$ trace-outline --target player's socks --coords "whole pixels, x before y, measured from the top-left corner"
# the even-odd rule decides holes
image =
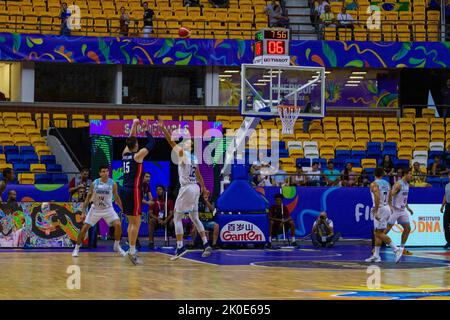
[[[183,247],[183,241],[177,241],[177,248],[179,249]]]
[[[375,247],[373,256],[376,257],[380,257],[380,248],[382,247],[376,246]]]
[[[204,246],[208,244],[208,240],[206,236],[204,236],[203,238],[202,236],[203,244]]]
[[[135,253],[136,255],[136,246],[134,246],[130,245],[130,254],[134,255]]]
[[[116,240],[114,242],[114,249],[116,249],[120,247],[120,241]]]
[[[292,237],[291,241],[294,242],[296,241],[295,237],[296,236]]]
[[[392,249],[395,253],[398,249],[398,248],[394,243],[392,240],[391,243],[389,245]]]

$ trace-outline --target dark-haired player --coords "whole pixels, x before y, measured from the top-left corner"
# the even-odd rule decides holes
[[[115,231],[115,236],[114,251],[117,252],[123,256],[126,254],[120,246],[120,242],[122,231],[120,219],[114,209],[112,202],[112,198],[122,210],[122,203],[117,191],[118,191],[117,185],[109,176],[109,171],[108,166],[100,166],[99,171],[100,178],[96,179],[92,184],[83,205],[83,216],[84,216],[91,200],[92,204],[87,215],[82,228],[78,235],[76,244],[72,254],[73,257],[78,257],[80,246],[86,234],[91,227],[95,226],[100,219],[104,219],[107,224],[114,227]]]
[[[385,233],[386,234],[391,230],[394,224],[398,222],[403,228],[403,232],[402,232],[400,249],[403,249],[403,254],[408,255],[412,255],[412,253],[404,248],[411,230],[410,224],[410,220],[408,212],[413,216],[413,211],[408,207],[409,182],[413,179],[411,169],[407,168],[403,170],[404,174],[401,180],[397,181],[394,185],[390,193],[389,198],[389,203],[392,208],[392,214],[389,219]]]
[[[384,175],[384,168],[376,168],[374,173],[375,177],[375,181],[371,183],[370,188],[373,204],[372,212],[374,219],[375,250],[372,256],[364,261],[369,262],[381,262],[380,253],[381,246],[383,242],[391,247],[395,254],[395,261],[398,263],[404,251],[397,247],[393,242],[384,232],[387,227],[387,223],[391,214],[391,210],[388,202],[390,190],[390,183],[382,179]]]
[[[147,131],[148,142],[140,151],[137,138],[137,127],[139,123],[139,119],[135,119],[131,128],[130,135],[126,140],[126,146],[123,151],[122,155],[123,171],[123,187],[121,191],[121,196],[123,204],[123,211],[128,217],[128,239],[130,246],[128,255],[133,264],[141,263],[139,262],[136,252],[136,243],[138,236],[141,220],[142,189],[141,191],[143,167],[143,161],[155,145],[155,140]]]

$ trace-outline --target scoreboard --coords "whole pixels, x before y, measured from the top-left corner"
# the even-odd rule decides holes
[[[290,38],[289,29],[263,29],[258,31],[255,35],[254,54],[254,64],[286,65],[290,65],[289,46],[289,40]]]

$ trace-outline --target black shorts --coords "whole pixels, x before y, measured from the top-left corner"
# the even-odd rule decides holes
[[[142,204],[142,196],[141,191],[138,187],[137,189],[133,188],[123,187],[122,189],[121,187],[120,197],[122,202],[123,208],[123,213],[127,215],[134,216],[138,216],[142,214],[141,210]]]

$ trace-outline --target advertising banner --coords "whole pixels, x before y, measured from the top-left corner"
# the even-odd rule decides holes
[[[269,234],[269,224],[267,215],[263,214],[249,214],[245,215],[221,214],[216,216],[216,222],[220,225],[219,242],[223,244],[236,244],[240,243],[259,244],[264,244],[268,240]]]
[[[165,127],[171,132],[175,131],[178,137],[185,137],[198,138],[216,136],[223,131],[221,122],[195,121],[164,121]],[[90,120],[90,135],[107,135],[115,137],[128,137],[130,133],[133,120]],[[138,127],[138,137],[146,137],[146,133],[147,129],[155,138],[164,138],[164,133],[157,127],[157,121],[151,120],[146,121],[141,121]]]

